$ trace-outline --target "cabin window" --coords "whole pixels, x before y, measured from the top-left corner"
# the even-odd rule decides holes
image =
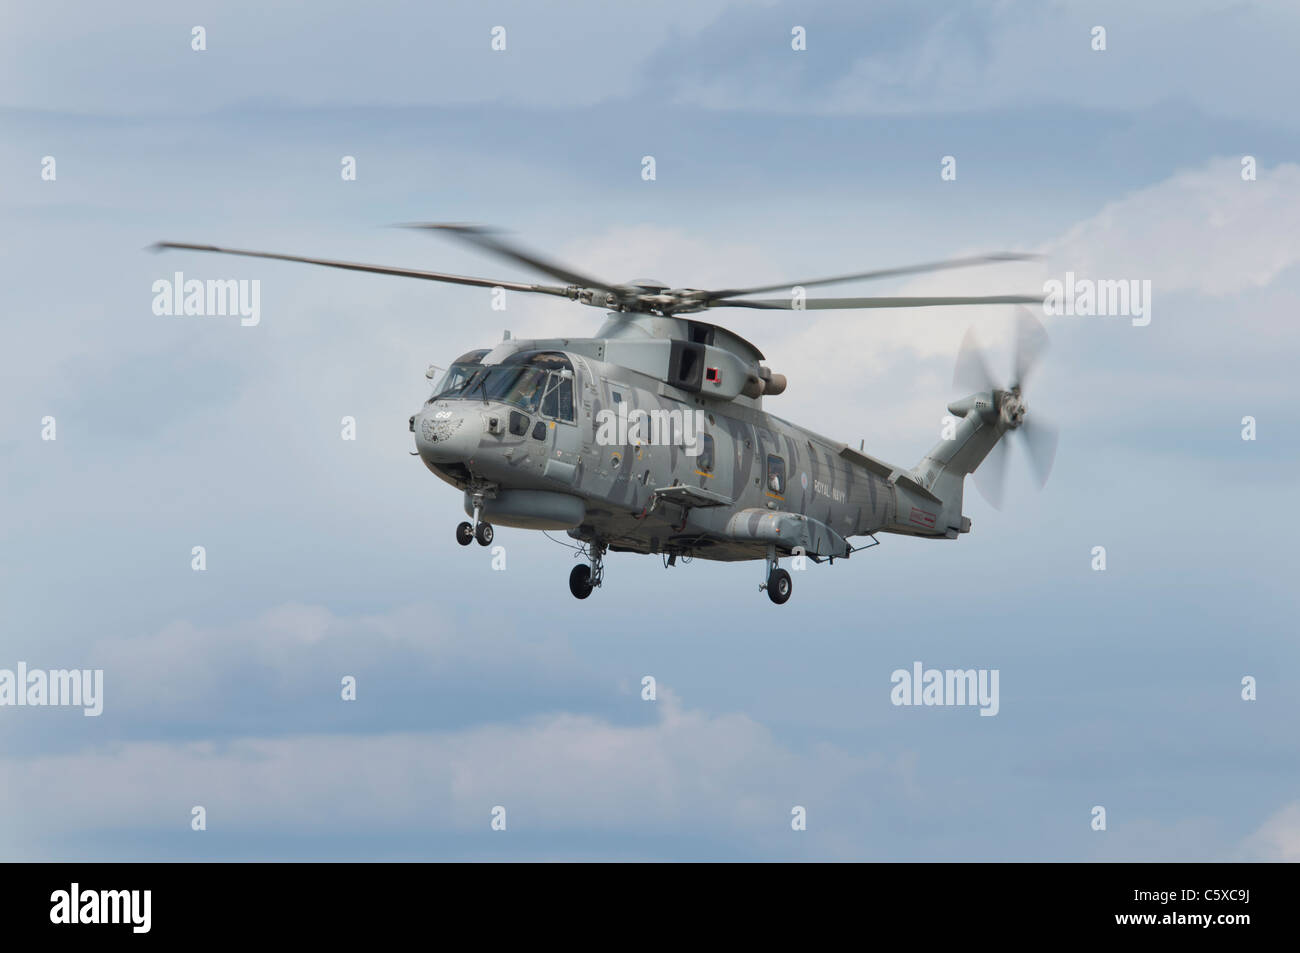
[[[786,479],[786,470],[784,458],[770,453],[767,458],[767,474],[766,489],[770,495],[781,496],[785,493]]]
[[[509,417],[509,430],[512,435],[521,436],[527,433],[529,425],[529,418],[523,414],[516,411],[511,411]]]
[[[542,421],[538,420],[534,426],[531,435],[533,439],[541,441],[545,440],[547,431],[546,424]]]
[[[714,439],[710,434],[700,434],[700,451],[696,458],[696,471],[706,474],[712,474],[714,466],[714,454],[715,450]]]

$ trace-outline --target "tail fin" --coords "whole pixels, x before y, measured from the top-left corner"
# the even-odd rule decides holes
[[[950,411],[961,416],[955,422],[952,432],[933,447],[911,471],[912,479],[924,490],[923,494],[908,488],[908,481],[898,481],[897,525],[890,530],[918,535],[954,538],[960,533],[969,532],[971,521],[962,515],[964,482],[966,475],[973,473],[1005,433],[991,393],[975,394],[950,406]]]

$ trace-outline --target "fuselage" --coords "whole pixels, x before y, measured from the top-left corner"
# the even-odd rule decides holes
[[[568,530],[575,538],[601,541],[615,550],[683,555],[722,560],[762,558],[768,547],[734,532],[736,514],[794,513],[819,522],[843,537],[873,533],[895,522],[896,488],[886,480],[855,465],[841,455],[842,445],[745,403],[686,392],[633,369],[569,351],[548,351],[538,373],[528,359],[467,381],[432,397],[410,421],[420,456],[430,471],[467,494],[487,492],[487,511],[498,524]],[[492,511],[493,498],[526,504]],[[574,498],[581,506],[570,506],[549,494]],[[686,487],[680,494],[663,494],[671,487]]]

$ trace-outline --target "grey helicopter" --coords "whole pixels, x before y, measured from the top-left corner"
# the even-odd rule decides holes
[[[1042,304],[1042,295],[808,298],[804,289],[846,282],[899,277],[1029,258],[1017,253],[998,253],[772,285],[714,290],[675,288],[654,280],[608,283],[558,264],[480,226],[418,223],[407,227],[437,231],[563,283],[535,284],[199,244],[159,242],[153,248],[221,253],[559,297],[606,311],[606,320],[592,338],[505,339],[461,355],[445,369],[430,367],[432,394],[408,420],[417,454],[432,474],[461,491],[466,520],[454,530],[458,544],[492,544],[495,524],[529,530],[566,531],[583,559],[570,571],[569,590],[580,600],[602,585],[606,552],[659,554],[667,567],[680,560],[763,560],[761,589],[778,606],[791,598],[793,580],[779,562],[792,556],[830,563],[877,544],[876,533],[954,540],[972,528],[962,511],[964,479],[989,458],[975,483],[995,507],[1000,506],[1008,433],[1020,433],[1040,486],[1047,481],[1056,451],[1057,430],[1029,413],[1022,386],[1048,343],[1045,330],[1027,310],[1019,307],[1011,380],[999,386],[971,330],[959,351],[953,385],[971,393],[947,406],[954,426],[913,468],[891,464],[765,411],[764,400],[784,393],[788,381],[770,369],[758,347],[726,328],[692,317],[713,309],[808,310]],[[788,291],[788,298],[751,297]]]

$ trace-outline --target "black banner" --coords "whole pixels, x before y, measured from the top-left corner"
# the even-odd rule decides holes
[[[886,864],[787,865],[409,864],[146,864],[11,864],[2,906],[7,936],[57,941],[62,934],[81,943],[237,939],[286,936],[334,941],[351,937],[372,939],[466,928],[483,931],[484,939],[566,920],[564,937],[663,937],[665,927],[762,933],[770,929],[847,928],[854,936],[880,936],[882,930],[916,931],[917,940],[1131,934],[1180,942],[1197,935],[1228,943],[1251,932],[1284,930],[1291,917],[1283,912],[1295,874],[1288,865],[1156,864],[1152,865]]]

